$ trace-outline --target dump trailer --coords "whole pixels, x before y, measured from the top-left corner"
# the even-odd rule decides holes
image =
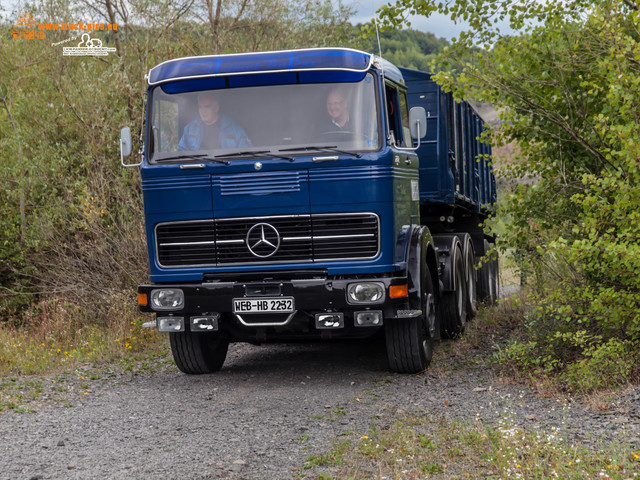
[[[484,219],[493,214],[496,194],[490,163],[490,147],[479,140],[484,125],[469,104],[455,102],[423,72],[401,69],[377,56],[352,49],[322,48],[297,50],[178,58],[161,63],[148,73],[148,101],[140,163],[125,163],[132,150],[129,127],[121,130],[121,160],[124,166],[140,166],[150,273],[149,283],[138,287],[139,309],[156,315],[149,325],[169,334],[173,357],[179,369],[188,374],[210,373],[222,368],[230,342],[252,343],[363,339],[384,335],[390,370],[416,374],[430,364],[435,341],[460,334],[479,301],[494,301],[497,294],[497,265],[487,255],[495,240],[481,230]]]

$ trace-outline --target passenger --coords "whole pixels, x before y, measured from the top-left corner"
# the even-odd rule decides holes
[[[209,91],[198,94],[198,106],[199,116],[189,123],[184,129],[183,135],[178,144],[178,151],[186,151],[225,149],[252,146],[243,127],[229,117],[219,112],[219,103],[215,95]]]

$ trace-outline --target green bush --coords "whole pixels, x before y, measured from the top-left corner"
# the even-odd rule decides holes
[[[568,365],[561,377],[572,390],[583,391],[589,391],[606,388],[612,388],[629,383],[631,374],[638,364],[638,342],[622,341],[616,338],[611,338],[605,343],[592,345],[582,352],[584,357]]]
[[[438,81],[456,96],[497,104],[503,123],[493,131],[494,145],[514,144],[515,157],[499,167],[504,189],[501,215],[509,219],[501,243],[503,249],[513,251],[530,289],[529,310],[513,343],[498,354],[504,364],[527,370],[523,374],[558,374],[571,388],[586,391],[639,378],[638,352],[640,341],[640,124],[637,117],[640,110],[640,11],[636,3],[623,0],[574,0],[548,3],[492,0],[474,1],[398,0],[395,6],[382,7],[383,24],[401,24],[406,11],[428,15],[435,11],[466,21],[470,26],[434,64]],[[515,35],[503,35],[497,22],[507,16]],[[487,48],[470,56],[469,51],[479,44]],[[457,61],[463,68],[450,68]]]

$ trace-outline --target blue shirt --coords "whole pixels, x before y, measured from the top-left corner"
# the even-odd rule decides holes
[[[219,135],[220,139],[220,145],[222,149],[242,147],[249,147],[251,144],[245,130],[236,122],[229,117],[221,114],[218,120],[220,123]],[[190,151],[199,150],[205,125],[203,121],[198,117],[192,121],[185,127],[183,135],[178,144],[178,150],[183,151],[187,150]]]

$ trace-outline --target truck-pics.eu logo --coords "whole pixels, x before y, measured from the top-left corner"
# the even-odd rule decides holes
[[[87,23],[81,22],[69,23],[65,22],[51,23],[41,23],[29,12],[25,12],[18,17],[14,26],[11,32],[11,38],[16,39],[22,38],[31,40],[34,39],[43,40],[45,37],[45,32],[54,32],[54,35],[60,32],[69,32],[72,37],[50,44],[54,46],[69,42],[77,41],[78,36],[82,34],[82,41],[75,47],[67,47],[63,48],[63,55],[68,56],[105,56],[117,49],[110,47],[103,47],[102,40],[95,38],[91,38],[89,32],[103,31],[107,33],[118,31],[117,24],[108,24],[92,22]]]
[[[84,33],[77,47],[63,47],[63,56],[106,56],[111,52],[115,52],[117,48],[109,47],[102,47],[102,41],[96,38],[92,39],[88,33]]]
[[[38,31],[37,28],[37,24],[35,18],[30,15],[30,13],[25,13],[18,18],[15,25],[12,30],[12,37],[15,39],[20,37],[29,39],[33,39],[35,38],[40,39],[44,39],[44,32]]]

